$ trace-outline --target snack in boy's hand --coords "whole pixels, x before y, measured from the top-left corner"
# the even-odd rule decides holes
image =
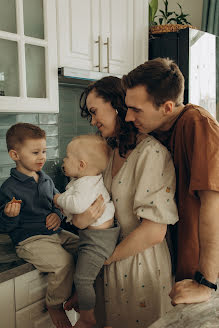
[[[16,200],[14,196],[11,201],[8,203],[17,203],[21,204],[22,202],[22,200]]]

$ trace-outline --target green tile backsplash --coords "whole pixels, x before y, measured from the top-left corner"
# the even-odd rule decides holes
[[[96,131],[92,128],[87,120],[80,117],[79,100],[83,87],[71,85],[60,85],[59,90],[59,102],[60,108],[58,114],[46,114],[30,113],[26,114],[22,113],[21,114],[9,113],[0,113],[0,185],[10,174],[10,169],[14,167],[14,163],[10,158],[7,152],[7,149],[5,141],[5,136],[6,132],[10,126],[18,122],[26,122],[38,125],[47,132],[47,161],[44,167],[44,169],[53,179],[57,188],[61,191],[63,191],[67,181],[66,177],[62,174],[60,167],[64,156],[65,156],[66,146],[71,139],[75,136],[86,133],[93,133]]]

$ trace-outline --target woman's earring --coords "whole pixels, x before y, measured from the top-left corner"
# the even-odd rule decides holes
[[[118,110],[116,109],[115,108],[116,116],[118,114]]]

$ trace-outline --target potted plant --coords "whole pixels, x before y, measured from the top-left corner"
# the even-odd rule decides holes
[[[180,29],[190,27],[195,28],[188,22],[187,17],[190,14],[184,14],[182,10],[182,6],[178,3],[177,4],[179,8],[179,13],[178,13],[174,11],[169,11],[168,8],[168,0],[163,0],[164,6],[164,10],[159,9],[158,13],[157,15],[158,5],[158,0],[151,0],[149,4],[149,26],[150,26],[149,30],[151,34],[157,33],[174,32]]]

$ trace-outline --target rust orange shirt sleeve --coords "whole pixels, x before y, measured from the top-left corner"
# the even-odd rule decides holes
[[[185,151],[186,151],[189,168],[190,179],[189,188],[189,193],[194,195],[196,191],[201,190],[210,190],[219,191],[219,124],[210,117],[201,114],[196,112],[195,117],[191,120],[187,120],[184,125]]]

